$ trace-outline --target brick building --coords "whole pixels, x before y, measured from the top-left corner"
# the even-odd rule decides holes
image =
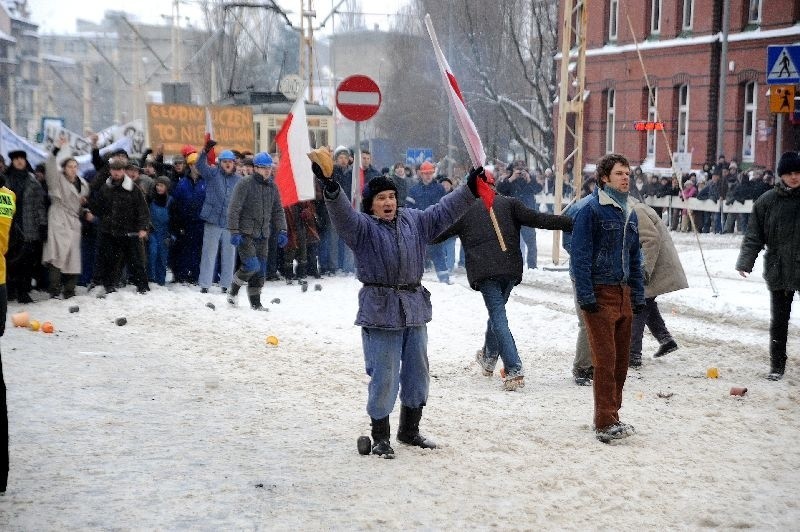
[[[639,132],[632,128],[637,120],[663,120],[672,152],[691,153],[692,169],[716,160],[720,68],[723,40],[723,0],[602,0],[588,2],[588,19],[585,87],[588,92],[584,107],[584,160],[591,164],[606,152],[620,152],[647,170],[668,172],[671,163],[662,132]],[[730,0],[723,138],[721,152],[730,160],[737,160],[745,166],[756,165],[774,168],[776,144],[776,115],[770,113],[766,68],[767,45],[800,44],[800,3],[786,0]],[[782,149],[800,150],[800,124],[787,119],[783,120]],[[653,92],[650,96],[631,32],[632,27]]]

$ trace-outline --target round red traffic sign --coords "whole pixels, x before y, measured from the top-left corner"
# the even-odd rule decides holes
[[[353,121],[363,121],[369,119],[377,113],[381,103],[381,93],[377,84],[369,77],[362,75],[353,75],[343,80],[339,85],[336,92],[336,105],[343,116]]]

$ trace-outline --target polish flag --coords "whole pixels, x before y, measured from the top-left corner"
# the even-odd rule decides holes
[[[205,107],[206,120],[205,127],[206,131],[204,139],[206,143],[214,137],[213,126],[211,115],[209,108]],[[216,157],[215,148],[212,147],[210,151],[207,154],[207,161],[210,166],[216,164]]]
[[[473,167],[477,168],[483,165],[486,159],[485,152],[477,130],[466,109],[464,99],[457,82],[441,49],[429,14],[426,14],[425,23],[433,45],[439,67],[441,72],[451,108],[457,125],[467,149]],[[494,201],[494,191],[480,178],[478,183],[478,192],[487,209],[491,209]]]
[[[315,189],[314,176],[306,154],[311,151],[305,107],[301,92],[294,104],[286,120],[276,136],[276,142],[280,156],[275,182],[281,194],[282,205],[286,207],[302,201],[315,199]]]

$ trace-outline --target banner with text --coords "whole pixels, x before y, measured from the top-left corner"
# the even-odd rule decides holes
[[[247,106],[199,106],[175,104],[148,104],[147,109],[149,140],[152,148],[164,144],[164,153],[171,154],[180,153],[182,147],[188,143],[200,150],[204,144],[204,135],[207,129],[206,122],[206,108],[210,112],[214,136],[219,145],[218,150],[230,149],[242,151],[254,151],[255,143],[252,109]]]

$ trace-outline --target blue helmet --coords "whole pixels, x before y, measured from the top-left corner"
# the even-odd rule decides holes
[[[231,150],[225,150],[218,156],[218,160],[222,161],[223,160],[228,160],[235,161],[236,159],[235,155],[234,154]]]
[[[273,160],[271,156],[267,153],[263,152],[259,152],[254,156],[253,161],[253,165],[256,167],[264,167],[273,166]]]

